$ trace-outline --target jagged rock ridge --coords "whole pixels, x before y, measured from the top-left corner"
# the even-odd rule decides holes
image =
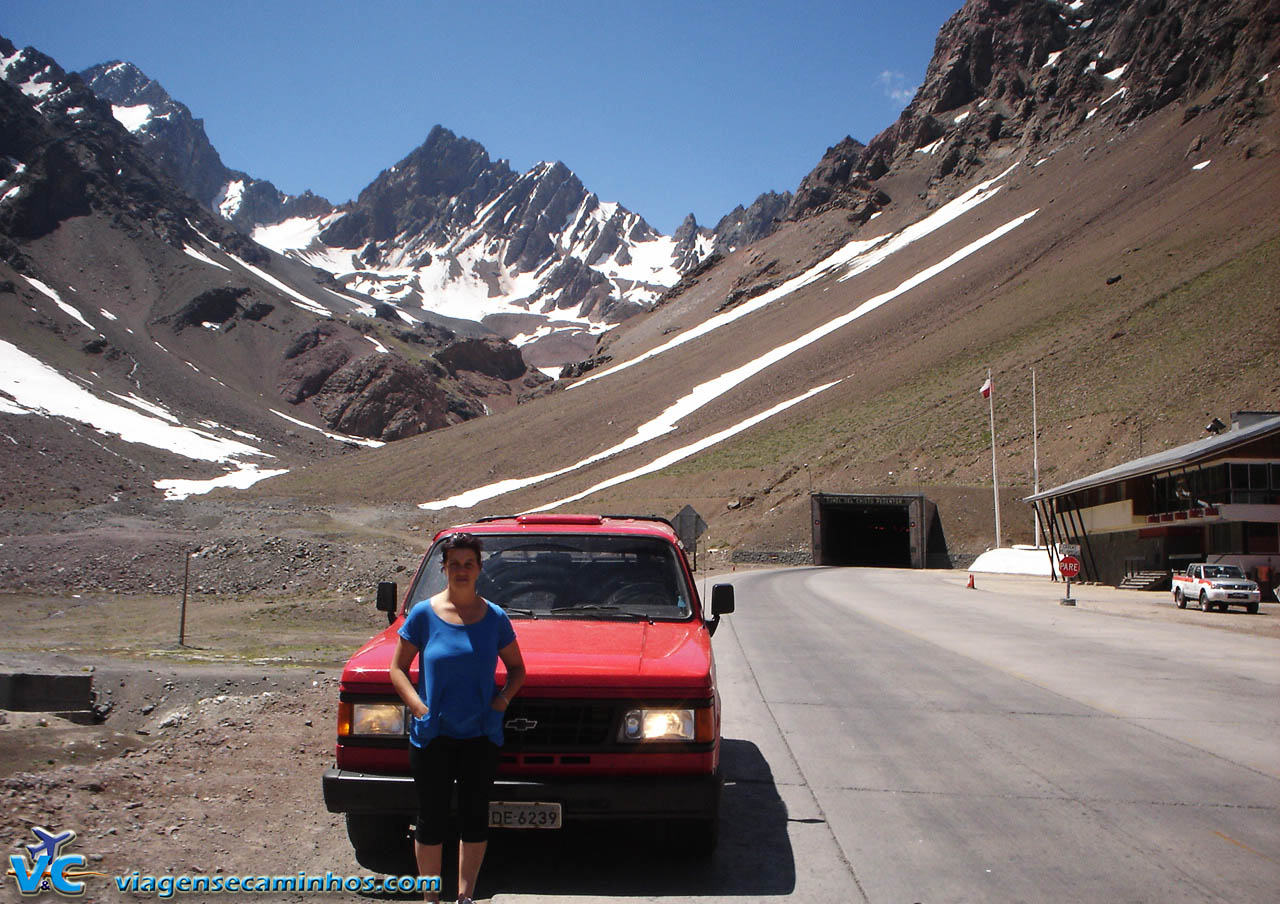
[[[969,0],[941,29],[923,84],[896,122],[864,146],[850,137],[831,147],[798,189],[789,217],[802,217],[832,207],[849,207],[860,222],[890,201],[875,183],[885,174],[924,162],[930,169],[930,192],[947,191],[989,161],[1039,147],[1050,149],[1095,117],[1111,117],[1119,124],[1136,120],[1178,101],[1188,103],[1188,116],[1207,108],[1225,108],[1223,127],[1229,140],[1235,128],[1252,117],[1264,90],[1256,79],[1280,63],[1280,7],[1272,0],[1079,0]],[[1200,96],[1208,87],[1224,83],[1233,86],[1208,98]]]
[[[308,191],[299,196],[287,196],[268,181],[256,179],[243,172],[227,168],[208,139],[202,120],[194,117],[185,105],[174,100],[156,80],[150,78],[129,62],[113,61],[88,68],[79,74],[89,89],[112,105],[113,114],[139,140],[150,155],[194,198],[211,210],[219,212],[241,231],[249,232],[258,225],[276,223],[291,217],[320,215],[334,209],[330,202]]]

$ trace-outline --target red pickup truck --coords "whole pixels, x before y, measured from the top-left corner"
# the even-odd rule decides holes
[[[377,605],[391,624],[353,655],[343,671],[338,708],[336,764],[323,774],[323,793],[328,810],[343,813],[358,862],[374,871],[395,874],[413,872],[409,827],[416,809],[407,756],[407,717],[387,675],[399,626],[408,611],[444,588],[439,543],[450,534],[463,531],[480,536],[485,547],[478,592],[503,607],[513,621],[528,671],[526,684],[505,713],[503,746],[489,816],[494,827],[558,829],[568,821],[659,820],[667,841],[689,852],[708,853],[715,847],[722,780],[720,769],[720,710],[710,638],[722,614],[734,611],[733,586],[724,583],[713,587],[709,622],[680,542],[668,521],[648,517],[538,514],[484,519],[437,533],[401,603],[394,584],[380,584]],[[503,664],[498,661],[496,681],[504,683]]]

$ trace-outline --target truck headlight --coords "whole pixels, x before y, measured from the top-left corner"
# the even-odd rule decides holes
[[[339,735],[369,736],[403,735],[405,731],[405,707],[398,703],[353,703],[340,705]],[[340,711],[350,706],[349,714]]]
[[[710,741],[712,737],[712,711],[710,707],[695,708],[651,708],[629,710],[624,714],[618,740],[625,742],[664,740],[669,741]]]

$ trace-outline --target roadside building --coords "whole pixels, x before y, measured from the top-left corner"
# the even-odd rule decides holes
[[[1280,412],[1236,412],[1229,430],[1215,419],[1206,438],[1134,460],[1028,497],[1050,542],[1050,556],[1056,559],[1058,544],[1079,545],[1083,579],[1115,584],[1134,572],[1171,573],[1197,561],[1238,563],[1263,583],[1273,587],[1280,572]]]

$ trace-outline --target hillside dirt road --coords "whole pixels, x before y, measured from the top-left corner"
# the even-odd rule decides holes
[[[92,672],[99,703],[111,706],[105,722],[83,725],[45,714],[0,711],[0,841],[9,855],[36,841],[31,827],[77,831],[69,852],[86,855],[95,900],[122,898],[114,889],[113,876],[144,875],[365,875],[350,852],[341,818],[324,811],[319,775],[331,763],[337,683],[344,658],[385,623],[366,597],[252,599],[205,595],[191,601],[186,648],[175,644],[177,605],[174,597],[107,596],[74,598],[10,595],[0,600],[0,671],[38,668]],[[721,849],[709,864],[670,862],[661,876],[653,874],[651,839],[642,832],[501,836],[494,841],[480,891],[498,901],[682,897],[691,889],[716,899],[804,896],[833,878],[817,875],[840,857],[818,815],[800,806],[810,792],[793,785],[780,741],[752,721],[761,706],[758,687],[746,680],[746,649],[736,637],[749,638],[760,614],[740,590],[740,610],[716,639],[726,706],[724,765],[729,778]],[[1280,637],[1280,606],[1264,603],[1262,616],[1177,611],[1163,594],[1127,593],[1106,588],[1078,587],[1078,616],[1140,632],[1144,623],[1178,622],[1201,627],[1205,636]],[[1052,610],[1060,588],[1032,579],[980,575],[975,599],[999,606],[1030,597]],[[929,581],[962,593],[963,572],[897,573],[906,582]],[[235,900],[304,901],[314,894],[234,895]],[[11,879],[4,880],[0,900],[21,900]],[[757,658],[753,666],[768,683],[765,665]],[[179,900],[230,900],[193,894]]]

